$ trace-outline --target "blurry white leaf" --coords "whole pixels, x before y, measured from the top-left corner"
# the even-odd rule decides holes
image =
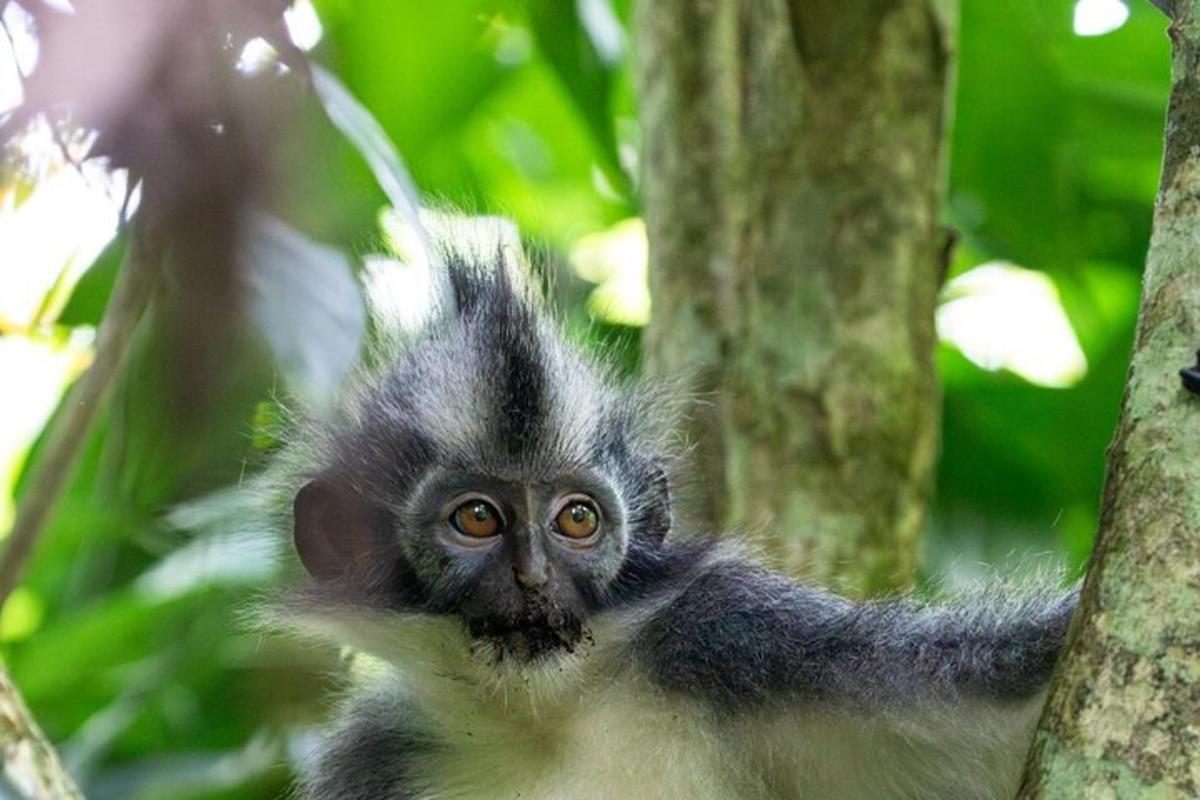
[[[201,536],[166,556],[139,577],[136,586],[139,592],[151,602],[161,603],[206,587],[237,585],[249,586],[260,585],[270,577],[276,562],[278,548],[270,538],[250,532],[242,532]]]
[[[283,743],[275,736],[259,733],[239,748],[215,753],[196,750],[121,762],[103,772],[87,788],[87,796],[93,800],[142,797],[173,797],[207,795],[216,793],[229,794],[276,768],[283,755]]]
[[[262,37],[255,37],[246,42],[236,64],[236,69],[243,73],[252,75],[260,72],[268,66],[277,62],[278,54],[274,47]]]
[[[988,262],[957,277],[946,286],[944,301],[937,310],[936,322],[939,338],[956,346],[966,358],[986,370],[1007,369],[1037,385],[1063,389],[1078,383],[1088,371],[1086,357],[1062,306],[1055,285],[1046,274],[1003,262]]]
[[[399,154],[383,129],[370,112],[357,100],[337,77],[315,63],[312,67],[312,80],[314,88],[330,120],[356,148],[369,165],[379,185],[387,196],[392,207],[418,234],[432,264],[437,264],[439,258],[430,243],[420,217],[420,195]]]
[[[1129,8],[1120,0],[1076,0],[1073,16],[1073,26],[1075,34],[1085,37],[1097,36],[1109,33],[1122,27],[1129,18]]]
[[[284,17],[289,36],[294,44],[301,49],[306,51],[312,49],[320,40],[323,34],[323,28],[316,10],[310,0],[296,0],[289,7],[284,10]]]
[[[142,595],[156,602],[163,602],[201,588],[217,585],[258,585],[266,581],[273,572],[279,555],[280,539],[272,526],[269,494],[260,487],[235,486],[220,490],[173,507],[164,519],[170,527],[195,535],[191,541],[167,554],[139,576],[135,585]]]
[[[365,330],[366,318],[362,296],[345,253],[312,240],[278,220],[259,213],[249,219],[241,244],[241,254],[245,265],[250,317],[268,342],[295,392],[318,410],[329,408],[342,382],[357,359]]]
[[[647,325],[651,310],[651,300],[647,283],[648,255],[647,235],[644,223],[640,218],[631,218],[615,224],[608,229],[583,236],[571,247],[570,260],[577,275],[597,286],[589,298],[588,305],[590,312],[604,320],[615,324],[642,326]]]
[[[581,24],[603,62],[610,67],[620,61],[624,48],[624,32],[609,0],[576,0],[577,14]]]

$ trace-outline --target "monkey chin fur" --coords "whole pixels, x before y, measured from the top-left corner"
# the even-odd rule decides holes
[[[539,599],[532,602],[517,616],[501,618],[492,617],[470,620],[466,623],[471,640],[471,652],[483,662],[497,666],[508,664],[519,666],[553,660],[558,656],[574,653],[585,639],[590,639],[591,634],[576,614],[568,610],[550,607]]]

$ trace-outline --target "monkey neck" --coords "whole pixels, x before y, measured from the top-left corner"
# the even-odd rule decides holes
[[[332,640],[355,649],[356,655],[351,668],[352,681],[403,697],[435,725],[456,723],[467,708],[472,715],[484,714],[497,720],[533,725],[569,714],[586,688],[616,680],[627,668],[628,632],[633,627],[616,612],[603,613],[590,621],[588,634],[572,652],[564,651],[529,662],[502,659],[498,664],[491,652],[472,641],[457,617],[343,607],[322,609],[289,618],[289,627],[308,636]]]

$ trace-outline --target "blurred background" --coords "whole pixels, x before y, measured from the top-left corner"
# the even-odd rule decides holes
[[[354,3],[350,0],[298,0],[287,13],[287,40],[329,71],[321,102],[297,87],[286,46],[253,30],[224,40],[238,99],[270,119],[270,153],[259,151],[266,133],[242,128],[241,162],[212,183],[224,192],[259,192],[268,211],[247,248],[264,256],[245,293],[246,319],[191,386],[166,368],[179,338],[224,318],[220,286],[207,288],[214,305],[182,314],[153,313],[135,337],[127,367],[99,416],[23,581],[0,610],[0,649],[29,706],[93,798],[277,797],[287,789],[292,764],[321,720],[338,656],[259,635],[244,624],[247,603],[280,575],[269,542],[240,524],[237,487],[252,481],[275,445],[274,397],[285,389],[319,403],[330,396],[359,340],[337,321],[361,322],[361,308],[338,300],[338,281],[402,258],[414,232],[397,209],[409,186],[382,186],[359,112],[369,112],[396,147],[422,196],[469,212],[509,217],[549,272],[568,321],[592,344],[616,349],[626,370],[637,373],[639,332],[652,312],[646,284],[646,241],[637,198],[639,127],[632,78],[630,0]],[[947,220],[961,235],[937,316],[945,419],[936,501],[925,539],[924,573],[964,577],[1015,558],[1054,554],[1079,569],[1091,547],[1107,443],[1114,427],[1127,364],[1158,176],[1169,67],[1165,18],[1148,3],[1129,0],[963,0]],[[93,358],[96,333],[130,234],[124,222],[142,198],[126,169],[152,158],[211,174],[204,161],[127,145],[139,132],[172,126],[141,111],[95,124],[101,136],[66,135],[55,124],[23,118],[0,181],[0,531],[7,530],[63,393]],[[97,76],[86,96],[137,105],[102,77],[150,64],[130,17],[107,39],[72,40],[69,24],[51,38],[41,20],[65,2],[0,0],[0,112],[11,122],[28,107],[59,101],[49,74],[75,68]],[[314,299],[269,267],[292,256],[331,276],[327,296]],[[157,72],[132,85],[135,95],[168,79],[189,80],[187,48],[155,52]],[[217,129],[226,123],[203,108],[194,115]]]

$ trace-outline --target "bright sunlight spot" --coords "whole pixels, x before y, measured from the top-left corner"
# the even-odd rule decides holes
[[[1045,274],[1002,262],[991,262],[970,270],[949,283],[936,320],[939,337],[959,349],[970,361],[987,370],[1007,369],[1036,385],[1057,388],[1073,386],[1087,371],[1086,358],[1062,306],[1055,285]]]
[[[273,46],[261,37],[256,37],[247,41],[240,54],[235,68],[242,73],[250,75],[257,74],[270,65],[276,63],[277,53]]]
[[[313,48],[320,40],[323,34],[323,29],[316,11],[310,0],[295,0],[290,7],[284,10],[284,19],[292,42],[301,49],[307,51]]]
[[[5,422],[0,428],[0,536],[10,527],[13,517],[12,490],[28,449],[56,406],[67,384],[89,364],[92,356],[93,329],[80,327],[72,330],[70,336],[60,341],[16,335],[0,336],[0,373],[6,385],[20,390],[0,392],[0,419]]]
[[[21,586],[13,590],[0,612],[0,641],[11,642],[26,638],[39,628],[44,616],[44,605],[40,597],[27,587]]]
[[[363,261],[363,276],[366,298],[373,311],[398,330],[407,333],[414,333],[420,330],[433,307],[433,292],[431,272],[425,262],[418,263],[385,256],[366,256]]]
[[[21,76],[12,53],[7,37],[0,36],[0,113],[7,112],[22,103],[24,98]]]
[[[46,305],[64,301],[69,290],[115,236],[127,178],[124,172],[110,173],[99,163],[85,162],[77,167],[66,163],[47,125],[41,123],[19,145],[35,159],[46,161],[45,177],[38,181],[28,196],[20,199],[16,186],[0,191],[0,254],[4,254],[0,272],[0,332],[23,331],[36,324],[52,320],[58,309]]]
[[[420,210],[419,224],[425,231],[420,230],[401,213],[387,207],[379,213],[380,226],[390,254],[367,256],[364,260],[364,286],[369,305],[384,326],[400,332],[412,333],[420,329],[430,313],[436,309],[439,287],[435,285],[425,241],[455,242],[455,247],[486,262],[499,252],[508,260],[524,259],[518,230],[512,220],[497,216],[473,216],[424,208]]]
[[[1103,35],[1117,30],[1127,21],[1130,11],[1122,0],[1077,0],[1074,8],[1073,27],[1077,35],[1086,37]]]
[[[580,22],[600,57],[608,64],[614,64],[620,59],[624,46],[624,32],[609,0],[577,0],[576,9]]]
[[[648,247],[644,222],[639,218],[631,218],[618,223],[606,230],[581,237],[572,248],[569,258],[577,274],[582,278],[597,285],[589,299],[589,310],[603,320],[617,324],[642,326],[649,322],[651,303],[647,281]]]
[[[11,109],[23,101],[22,77],[30,74],[36,64],[39,50],[32,17],[16,3],[10,3],[5,6],[0,4],[4,11],[0,18],[8,35],[0,34],[0,114]]]

